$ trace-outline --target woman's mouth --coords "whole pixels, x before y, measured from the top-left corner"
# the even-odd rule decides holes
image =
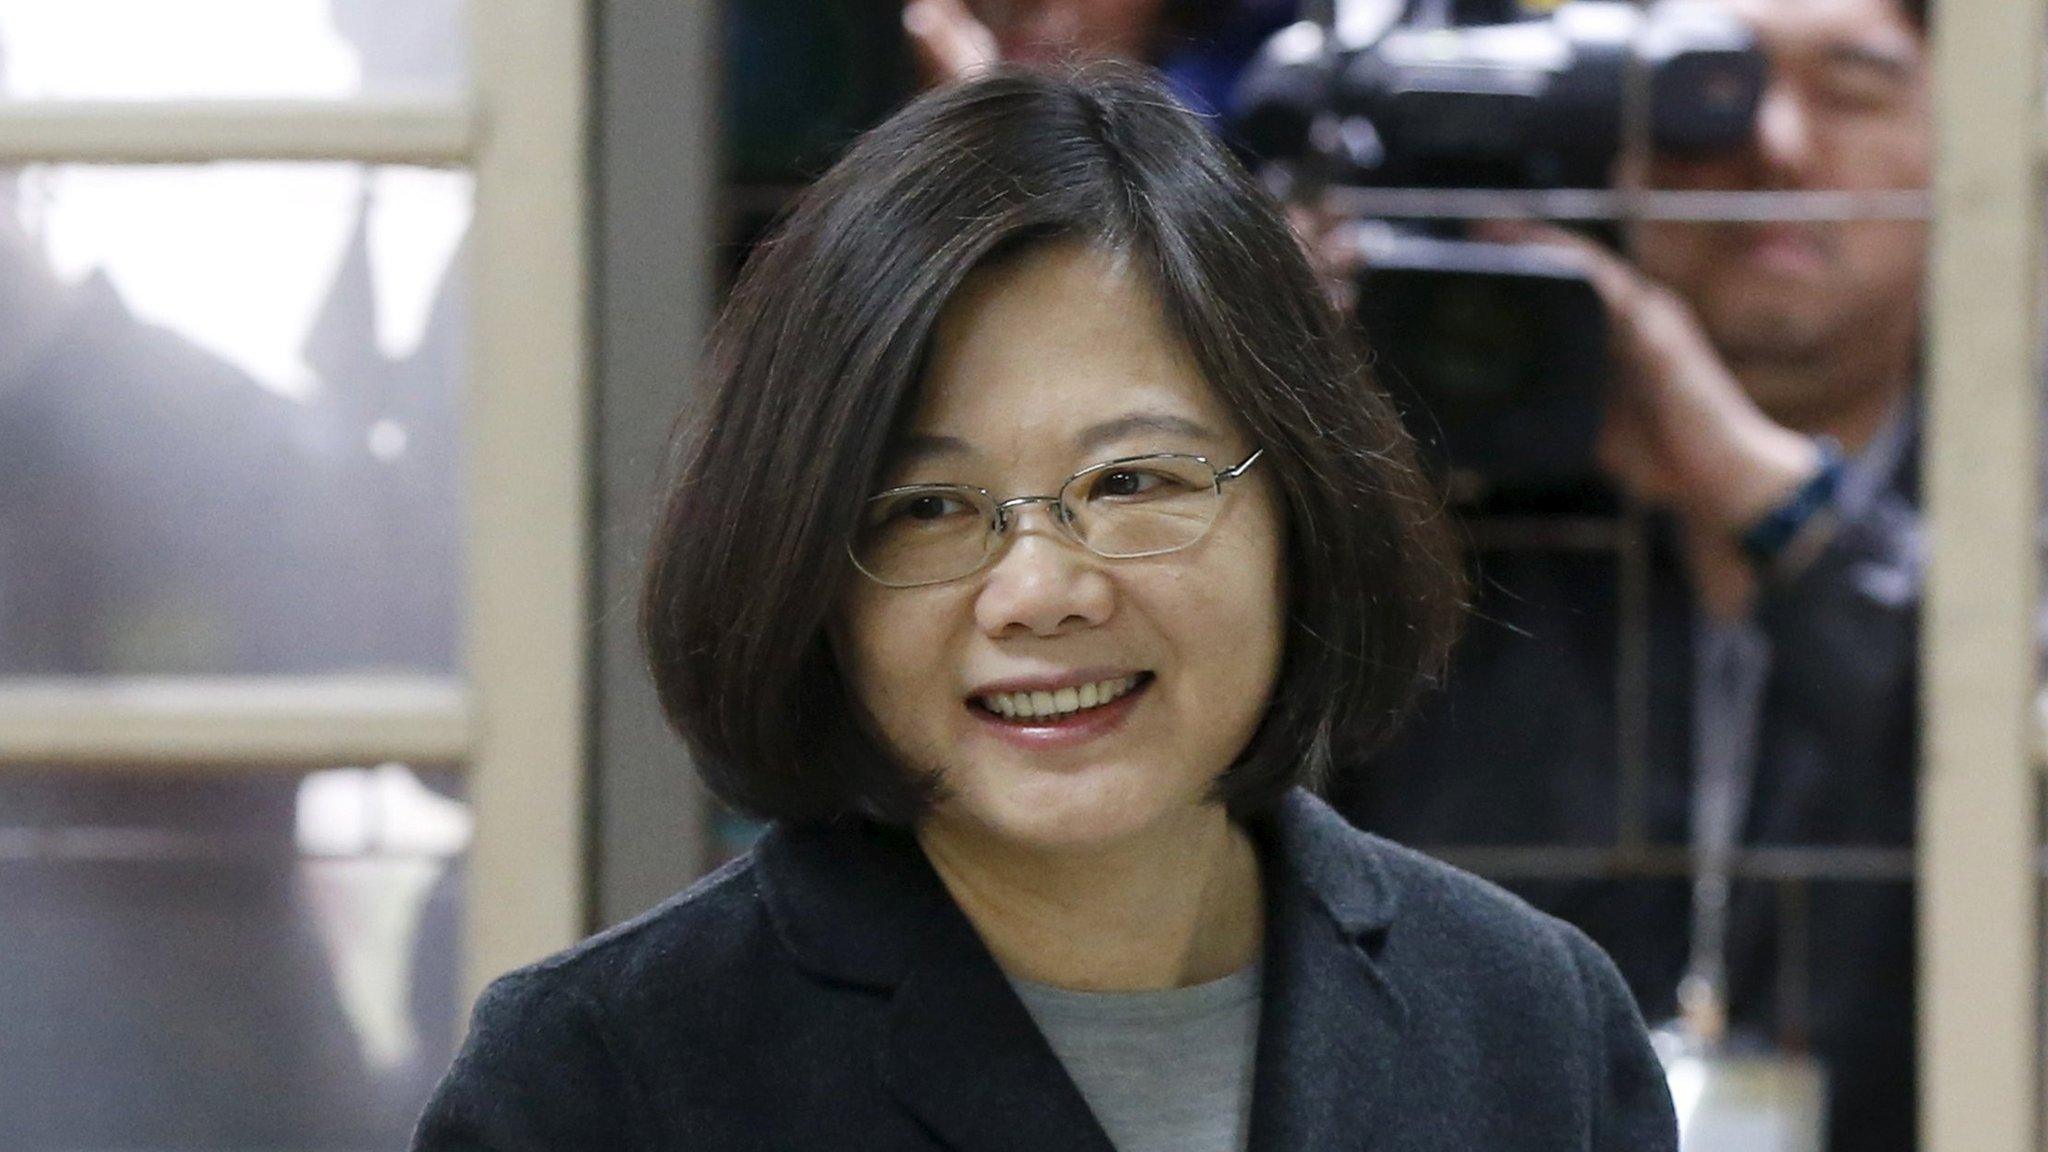
[[[1129,675],[1050,690],[1037,690],[991,693],[975,697],[973,702],[978,708],[994,717],[1026,726],[1042,726],[1058,724],[1111,704],[1135,691],[1152,678],[1150,672]]]
[[[1156,677],[1147,671],[1052,688],[987,692],[969,698],[965,705],[984,732],[1005,743],[1034,753],[1079,747],[1118,731],[1134,708],[1138,707]]]
[[[1127,718],[1146,696],[1156,676],[1150,672],[1137,672],[1060,686],[980,693],[965,703],[982,732],[1015,747],[1037,752],[1079,747],[1119,731]]]

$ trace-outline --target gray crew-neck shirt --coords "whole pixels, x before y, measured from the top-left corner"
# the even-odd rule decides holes
[[[1219,979],[1190,987],[1144,992],[1078,992],[1010,977],[1010,982],[1119,1152],[1241,1152],[1247,1146],[1262,966],[1257,963]]]

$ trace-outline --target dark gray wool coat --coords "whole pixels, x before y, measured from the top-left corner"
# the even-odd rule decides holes
[[[753,851],[651,913],[495,983],[478,1003],[470,1036],[420,1123],[416,1150],[904,1150],[1114,1152],[1111,1145],[1018,998],[911,838],[870,825],[824,830],[772,829]],[[1672,1152],[1677,1146],[1672,1103],[1633,1001],[1609,960],[1580,933],[1477,879],[1350,827],[1319,800],[1297,789],[1251,827],[1261,851],[1269,912],[1250,1142],[1253,1152],[1376,1150],[1387,1152]]]

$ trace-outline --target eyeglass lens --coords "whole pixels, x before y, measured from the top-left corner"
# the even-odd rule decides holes
[[[1220,499],[1214,468],[1195,456],[1164,455],[1116,462],[1086,470],[1067,481],[1059,494],[1068,533],[1091,551],[1110,559],[1169,553],[1192,545],[1205,534],[1217,515]],[[853,549],[855,561],[871,576],[887,584],[905,585],[938,582],[962,577],[980,568],[1000,544],[996,502],[978,489],[952,486],[919,486],[883,494],[868,503]]]

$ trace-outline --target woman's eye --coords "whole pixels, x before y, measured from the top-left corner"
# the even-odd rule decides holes
[[[937,493],[927,493],[905,497],[892,503],[880,518],[886,522],[929,524],[971,512],[971,506],[965,501],[953,496]]]
[[[909,501],[904,513],[912,519],[923,520],[936,520],[947,514],[949,502],[945,498],[936,496],[926,496]]]
[[[1151,499],[1171,496],[1189,490],[1192,482],[1166,468],[1135,467],[1113,469],[1100,474],[1090,487],[1089,495],[1090,499]]]
[[[1111,496],[1129,496],[1141,494],[1160,482],[1158,478],[1136,470],[1119,470],[1106,473],[1097,486],[1097,494]]]

